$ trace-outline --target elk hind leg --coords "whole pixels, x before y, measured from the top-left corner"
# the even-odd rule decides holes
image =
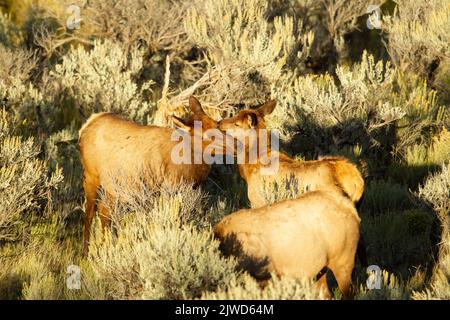
[[[86,256],[88,252],[90,236],[91,227],[95,210],[95,204],[97,195],[97,191],[99,186],[98,180],[89,176],[85,176],[83,183],[85,193],[86,201],[85,208],[85,212],[84,237],[84,245],[83,254]]]
[[[353,294],[351,284],[351,277],[354,266],[354,259],[345,259],[348,260],[337,264],[330,265],[330,269],[331,269],[335,277],[344,299],[353,299]]]
[[[322,293],[325,299],[331,299],[331,294],[328,285],[327,280],[326,271],[319,275],[319,277],[316,284],[317,285],[317,289]]]

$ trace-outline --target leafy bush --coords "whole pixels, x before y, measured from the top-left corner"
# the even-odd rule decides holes
[[[12,134],[12,121],[7,113],[3,109],[0,113],[0,207],[0,240],[14,240],[18,238],[23,230],[23,225],[25,221],[25,216],[30,214],[45,211],[47,203],[51,202],[51,190],[57,186],[62,179],[61,171],[57,168],[49,177],[47,173],[47,163],[38,158],[39,148],[32,137],[25,139]]]
[[[427,175],[432,170],[437,170],[440,164],[448,159],[448,154],[450,154],[450,133],[444,128],[441,132],[434,136],[430,145],[422,144],[415,144],[406,148],[406,150],[403,161],[392,164],[391,169],[390,167],[391,174],[396,180],[400,180],[406,184],[415,188]]]
[[[92,50],[88,51],[81,47],[75,48],[62,58],[62,62],[54,67],[49,76],[49,82],[44,90],[51,93],[57,100],[58,96],[53,92],[58,91],[61,101],[55,100],[64,109],[60,110],[66,115],[79,112],[86,119],[91,113],[103,111],[113,111],[126,114],[134,120],[146,121],[151,109],[151,105],[145,101],[146,93],[150,88],[151,82],[145,82],[139,87],[135,81],[142,69],[143,52],[135,48],[127,55],[120,46],[108,41],[96,41]]]
[[[306,125],[316,126],[314,134],[318,137],[322,137],[325,133],[317,131],[325,131],[336,126],[349,131],[354,130],[357,125],[362,123],[366,124],[366,130],[370,132],[388,124],[404,116],[404,112],[398,107],[391,105],[388,99],[394,78],[394,71],[389,64],[384,65],[381,61],[375,62],[373,57],[364,52],[361,63],[354,65],[351,69],[339,66],[336,71],[340,85],[336,84],[331,76],[327,74],[322,76],[290,77],[283,78],[284,86],[272,86],[272,95],[279,101],[278,114],[283,114],[285,119],[275,118],[273,127],[292,123],[292,119],[297,119],[307,130]],[[346,142],[353,142],[350,131]],[[319,146],[324,143],[316,139],[315,143]]]
[[[413,298],[418,299],[450,299],[449,283],[450,279],[450,220],[449,216],[450,210],[450,164],[444,164],[440,173],[430,176],[424,185],[419,188],[418,195],[434,208],[437,213],[441,222],[442,228],[442,233],[439,254],[439,261],[435,267],[432,279],[429,288],[423,291],[418,291],[414,293]]]
[[[21,125],[23,130],[28,131],[28,127],[38,127],[38,106],[44,102],[41,94],[37,88],[29,81],[33,70],[36,66],[36,61],[33,54],[23,49],[10,49],[0,44],[0,57],[2,61],[0,68],[0,74],[2,81],[0,81],[0,107],[9,112],[16,122],[18,130]]]
[[[450,171],[450,163],[442,164],[442,171],[428,178],[425,184],[419,188],[418,195],[433,207],[433,208],[440,216],[444,220],[441,222],[445,223],[447,218],[450,211]]]
[[[98,39],[109,40],[115,42],[120,42],[123,50],[128,53],[137,45],[141,45],[149,49],[153,53],[160,51],[172,50],[180,54],[191,48],[183,29],[183,23],[179,23],[184,19],[187,3],[183,1],[173,1],[159,0],[148,2],[141,0],[126,1],[122,0],[115,0],[101,1],[97,0],[86,2],[81,0],[71,1],[67,0],[59,1],[47,0],[49,1],[36,3],[22,9],[22,16],[27,17],[25,22],[28,26],[32,45],[37,46],[42,49],[48,58],[65,52],[71,44],[93,45],[92,39]],[[71,5],[76,5],[81,9],[82,19],[80,27],[71,29],[66,27],[68,21],[71,17],[67,9]],[[159,18],[163,16],[166,18],[164,22]]]
[[[241,277],[232,279],[228,285],[228,286],[215,292],[207,293],[202,296],[202,299],[213,300],[297,300],[309,300],[324,299],[322,293],[318,291],[317,286],[311,282],[306,280],[301,281],[286,277],[278,277],[273,275],[263,289],[253,278],[246,274]]]
[[[394,274],[390,273],[383,269],[381,274],[382,278],[381,288],[379,289],[369,290],[363,285],[360,286],[359,292],[355,298],[358,300],[405,300],[410,298],[411,293],[409,287],[412,284],[404,283],[398,279]]]
[[[11,22],[8,16],[1,12],[0,13],[0,43],[6,47],[12,47],[17,45],[17,43],[21,41],[21,34],[19,30],[15,24]]]
[[[75,263],[78,259],[75,255],[79,252],[71,241],[67,241],[63,243],[57,241],[58,233],[61,231],[56,214],[49,222],[42,219],[36,220],[32,227],[30,232],[26,239],[19,243],[7,243],[0,248],[0,296],[4,299],[61,299],[71,297],[71,292],[66,286],[66,281],[67,275],[66,271],[68,266]],[[79,295],[78,298],[84,297]]]
[[[446,64],[450,63],[450,51],[448,43],[450,42],[450,28],[448,22],[450,18],[450,6],[448,2],[444,0],[435,0],[429,1],[425,0],[415,1],[399,0],[397,10],[393,16],[386,17],[385,22],[386,24],[385,29],[389,34],[389,42],[388,47],[390,55],[394,62],[400,65],[403,70],[408,69],[419,72],[426,77],[433,73],[439,64]]]
[[[413,299],[439,299],[446,300],[450,299],[450,290],[449,286],[450,278],[450,237],[447,236],[441,246],[442,253],[439,262],[434,271],[433,277],[429,286],[429,287],[424,290],[420,291],[418,290],[413,292]]]
[[[266,199],[266,203],[270,204],[288,199],[293,199],[306,192],[306,186],[302,185],[292,174],[290,177],[274,180],[276,181],[264,181],[264,184],[262,190],[263,197]]]
[[[430,238],[433,221],[433,217],[427,212],[415,209],[401,212],[388,212],[373,216],[362,215],[362,233],[367,247],[369,263],[378,265],[383,268],[400,275],[404,278],[409,277],[414,267],[430,264],[432,258],[431,253],[432,244]]]
[[[97,234],[95,240],[91,243],[89,256],[90,264],[98,280],[106,285],[107,297],[117,299],[188,299],[199,297],[203,291],[214,291],[217,287],[226,283],[234,274],[236,263],[221,256],[218,250],[218,242],[214,240],[209,229],[199,229],[191,224],[182,224],[180,194],[174,193],[170,199],[164,196],[156,197],[155,201],[146,202],[147,212],[141,212],[142,206],[136,207],[136,214],[129,214],[120,222],[117,237],[113,236],[110,232],[106,232],[104,236]]]
[[[269,91],[269,86],[277,81],[285,68],[290,65],[297,65],[305,59],[313,39],[312,34],[303,34],[301,25],[297,25],[291,17],[276,17],[273,22],[266,21],[265,14],[268,9],[267,2],[259,0],[247,0],[243,1],[231,0],[222,0],[218,1],[208,0],[200,2],[190,11],[185,23],[186,30],[189,37],[200,46],[206,48],[209,56],[218,72],[217,77],[206,89],[204,94],[207,101],[219,102],[226,107],[232,104],[254,104],[263,102],[265,96]]]

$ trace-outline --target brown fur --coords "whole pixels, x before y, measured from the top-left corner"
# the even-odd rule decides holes
[[[341,193],[333,191],[313,191],[301,195],[298,199],[282,201],[271,205],[254,209],[240,210],[225,217],[214,229],[215,235],[221,242],[221,248],[224,253],[238,256],[242,267],[258,278],[265,281],[265,275],[274,272],[279,276],[283,275],[298,278],[315,278],[324,268],[328,268],[332,271],[345,298],[350,298],[351,275],[354,265],[355,254],[359,237],[359,226],[360,220],[352,202]],[[318,286],[325,291],[326,297],[330,296],[326,279],[326,275],[322,273],[317,280]]]
[[[174,185],[184,182],[197,184],[203,182],[207,177],[210,171],[210,165],[204,163],[198,164],[174,164],[171,159],[171,151],[178,141],[171,141],[171,136],[175,129],[155,126],[143,126],[110,113],[99,113],[91,116],[79,132],[79,146],[84,176],[83,182],[86,198],[86,215],[84,235],[84,252],[87,253],[91,225],[94,213],[98,190],[101,186],[110,199],[118,196],[114,191],[114,183],[125,184],[138,178],[142,178],[152,188],[157,188],[163,184],[170,184]],[[192,127],[194,120],[202,122],[203,131],[218,127],[217,122],[207,116],[203,111],[197,99],[192,96],[189,102],[193,115],[187,124],[177,118],[173,120],[180,126],[187,130]],[[105,203],[99,203],[98,208],[103,226],[108,226],[110,219],[110,214]],[[202,138],[203,147],[212,142],[205,142]],[[197,151],[193,145],[193,153]],[[195,130],[190,130],[192,136]],[[145,177],[141,176],[145,173]]]
[[[320,191],[319,195],[325,192],[329,192],[346,195],[353,203],[357,203],[361,198],[364,191],[364,181],[360,172],[349,160],[343,157],[325,157],[321,159],[313,161],[298,161],[291,158],[284,153],[278,152],[279,160],[279,168],[275,175],[263,175],[261,170],[265,167],[258,160],[255,165],[247,163],[238,165],[240,174],[247,183],[248,187],[247,192],[252,208],[259,208],[268,205],[267,200],[264,195],[264,183],[277,181],[281,178],[289,178],[294,177],[304,189],[304,191]],[[270,101],[255,110],[242,110],[235,116],[221,121],[219,125],[221,130],[226,130],[239,128],[244,130],[253,129],[265,129],[264,117],[272,112],[276,105],[276,101]],[[366,248],[361,238],[358,244],[358,256],[363,266],[367,266]],[[320,284],[326,285],[325,275],[321,277]],[[355,257],[351,250],[345,254]],[[250,146],[246,144],[246,152],[248,152]],[[269,150],[269,154],[276,152]],[[323,234],[326,240],[327,235]],[[339,228],[335,230],[338,232]]]
[[[275,175],[262,175],[261,170],[264,166],[258,160],[256,164],[239,164],[239,172],[243,179],[247,182],[248,188],[248,197],[251,203],[252,207],[256,208],[267,204],[266,200],[263,195],[263,181],[269,182],[293,176],[309,191],[318,190],[340,189],[355,203],[361,199],[364,189],[364,181],[361,174],[354,164],[344,157],[326,157],[319,160],[311,161],[298,161],[291,158],[285,154],[280,152],[279,154],[279,169]],[[265,129],[264,116],[271,113],[275,107],[275,101],[270,101],[258,109],[254,110],[242,110],[236,116],[220,121],[220,130],[226,130],[239,128],[244,130],[255,129]],[[250,146],[246,145],[247,153]]]

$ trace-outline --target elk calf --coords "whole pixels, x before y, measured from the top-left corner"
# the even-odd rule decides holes
[[[344,157],[325,157],[319,160],[311,161],[298,161],[277,150],[270,150],[270,143],[262,143],[267,146],[267,155],[277,156],[279,161],[278,170],[272,175],[264,175],[264,171],[269,166],[259,159],[259,154],[254,164],[248,161],[238,164],[240,175],[247,183],[247,192],[252,208],[257,208],[268,204],[265,194],[265,185],[283,180],[294,178],[307,191],[319,190],[341,192],[348,196],[355,204],[360,201],[364,191],[364,180],[358,168]],[[241,110],[236,116],[222,120],[219,124],[220,128],[244,144],[245,159],[250,159],[250,152],[257,150],[261,146],[260,135],[256,135],[256,139],[248,139],[250,130],[266,130],[264,117],[272,113],[276,106],[276,101],[271,100],[255,110]],[[362,265],[367,267],[366,249],[362,238],[358,245],[358,256]]]
[[[347,159],[343,157],[326,157],[319,160],[311,161],[300,161],[292,159],[287,155],[277,150],[271,150],[268,144],[268,153],[277,153],[279,161],[279,168],[275,174],[271,175],[264,175],[263,170],[267,165],[263,164],[258,157],[255,163],[238,163],[240,175],[247,182],[248,188],[248,197],[251,203],[252,207],[259,207],[267,204],[267,200],[263,197],[263,188],[264,182],[276,181],[281,178],[295,177],[302,185],[307,186],[308,191],[319,190],[341,189],[355,204],[361,199],[364,189],[364,181],[361,174],[357,168]],[[219,124],[221,130],[225,131],[239,140],[244,143],[244,151],[247,155],[252,150],[256,150],[261,143],[258,134],[257,139],[249,140],[245,140],[239,135],[249,136],[247,131],[266,129],[264,117],[272,113],[276,105],[276,101],[270,101],[255,110],[241,110],[236,116],[222,120]],[[249,160],[249,155],[245,158]]]
[[[116,198],[121,195],[116,194],[114,186],[117,183],[127,185],[130,181],[143,180],[147,186],[153,189],[157,189],[163,184],[177,185],[183,182],[198,184],[204,181],[210,172],[211,166],[203,161],[203,156],[202,152],[205,147],[213,145],[224,152],[225,134],[222,141],[206,139],[204,135],[207,130],[217,128],[219,124],[205,114],[199,101],[192,96],[188,102],[193,115],[186,123],[174,116],[174,123],[180,128],[188,132],[193,138],[190,146],[192,157],[199,155],[200,162],[174,163],[172,156],[172,151],[179,141],[171,141],[175,129],[165,128],[152,125],[144,126],[124,119],[112,113],[100,113],[92,115],[83,126],[79,133],[79,146],[84,176],[83,183],[86,199],[86,214],[84,234],[84,252],[87,253],[90,233],[90,229],[95,209],[95,205],[100,187],[104,190],[108,198]],[[102,225],[107,226],[110,221],[110,214],[106,203],[100,202],[98,206]],[[201,130],[193,130],[195,121],[201,122]],[[195,143],[195,138],[201,143]]]
[[[352,202],[344,195],[335,191],[313,191],[301,195],[298,199],[282,201],[271,205],[253,209],[240,210],[227,216],[215,226],[214,232],[216,237],[221,241],[221,250],[226,254],[232,254],[238,257],[242,267],[259,280],[266,280],[269,273],[274,272],[280,276],[288,276],[296,278],[307,278],[312,279],[318,276],[318,287],[324,290],[325,296],[330,297],[326,277],[322,271],[325,267],[332,271],[345,298],[350,298],[351,274],[354,266],[355,254],[359,238],[359,229],[360,219]]]

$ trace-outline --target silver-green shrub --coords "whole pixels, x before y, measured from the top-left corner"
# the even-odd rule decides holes
[[[442,225],[442,233],[439,254],[439,260],[435,267],[432,279],[429,288],[423,291],[415,292],[412,298],[419,299],[450,299],[450,211],[450,163],[442,164],[441,172],[430,176],[427,180],[424,185],[419,188],[418,195],[433,207],[438,215]]]
[[[442,169],[440,173],[430,176],[427,180],[424,185],[419,187],[418,194],[419,196],[430,204],[436,212],[440,214],[444,223],[448,217],[450,213],[450,169],[449,158],[447,158],[447,162],[442,165]]]
[[[12,47],[16,45],[17,45],[17,43],[21,41],[21,36],[22,36],[19,29],[15,24],[11,22],[8,16],[2,12],[0,12],[0,44],[1,44],[7,47]]]
[[[294,199],[298,197],[303,193],[307,192],[307,186],[304,185],[293,175],[280,178],[273,180],[275,181],[268,180],[270,181],[263,180],[263,186],[261,190],[261,194],[265,199],[267,204],[272,204],[281,201],[289,199]]]
[[[12,134],[12,121],[6,111],[0,111],[0,227],[0,240],[16,240],[24,230],[18,226],[23,226],[26,220],[26,216],[33,213],[45,211],[46,205],[51,198],[51,190],[57,186],[62,179],[61,170],[57,168],[51,175],[48,175],[47,168],[47,163],[39,158],[39,147],[32,137],[26,139]]]
[[[386,17],[384,29],[388,34],[388,47],[391,58],[396,64],[400,65],[403,70],[414,70],[426,76],[435,70],[430,69],[433,63],[447,64],[450,63],[450,26],[448,22],[450,19],[450,3],[446,0],[421,0],[417,1],[402,0],[398,1],[395,15]]]
[[[228,282],[230,278],[234,276],[236,264],[234,260],[223,258],[218,249],[219,243],[213,239],[212,233],[209,227],[197,226],[186,221],[186,213],[183,208],[184,202],[180,201],[185,196],[175,193],[168,197],[166,193],[148,200],[143,204],[133,204],[128,201],[128,213],[118,222],[117,237],[108,232],[103,236],[99,229],[90,245],[89,261],[97,283],[103,283],[106,288],[107,297],[115,299],[190,299],[198,297],[205,291],[212,291]],[[119,212],[112,213],[120,216]]]
[[[389,63],[377,62],[365,51],[360,62],[349,68],[340,66],[336,68],[338,83],[328,74],[320,76],[310,75],[297,77],[290,75],[286,75],[280,85],[272,85],[272,96],[280,103],[276,110],[269,118],[269,125],[288,135],[287,128],[299,121],[302,125],[306,119],[314,125],[320,126],[321,131],[334,126],[347,127],[350,131],[352,124],[365,123],[369,132],[378,128],[389,124],[403,117],[404,113],[400,106],[394,106],[389,99],[393,87],[394,75],[394,70]]]
[[[6,109],[18,122],[19,126],[33,126],[37,125],[37,107],[43,103],[43,98],[40,92],[30,80],[31,74],[36,65],[36,61],[35,57],[32,53],[20,48],[8,48],[0,43],[0,58],[2,62],[0,65],[0,107]]]
[[[220,289],[216,292],[206,293],[202,296],[202,299],[213,300],[298,300],[310,300],[323,299],[324,297],[317,287],[312,281],[295,279],[287,277],[278,277],[275,275],[266,283],[264,288],[254,279],[247,274],[244,274],[243,276],[232,279],[226,287]]]
[[[205,96],[208,100],[225,105],[241,103],[248,104],[261,103],[268,92],[270,84],[274,83],[281,75],[286,66],[300,67],[307,54],[313,38],[312,33],[304,33],[301,24],[296,23],[292,17],[277,17],[270,23],[265,16],[268,6],[267,2],[259,0],[222,0],[218,1],[208,0],[206,1],[197,1],[195,6],[190,10],[185,22],[186,31],[191,40],[207,50],[210,59],[218,73],[206,90]]]
[[[409,299],[411,293],[409,289],[410,284],[402,281],[397,277],[393,274],[385,270],[381,270],[381,289],[375,289],[369,290],[365,284],[360,285],[359,291],[355,298],[358,300],[405,300]],[[414,283],[411,281],[411,285]]]
[[[112,111],[125,114],[134,120],[146,121],[152,107],[150,102],[146,98],[152,82],[148,81],[139,86],[136,81],[143,66],[143,51],[134,47],[128,55],[116,42],[106,41],[95,41],[93,49],[89,51],[80,46],[72,50],[62,58],[62,62],[54,67],[50,72],[48,82],[44,92],[48,92],[57,99],[59,93],[61,106],[66,113],[80,112],[84,117],[88,117],[91,113],[103,111]]]
[[[85,45],[93,44],[93,39],[105,39],[120,43],[122,49],[128,54],[136,45],[142,45],[152,53],[165,50],[171,50],[180,54],[189,49],[190,44],[183,29],[183,21],[189,2],[185,1],[178,1],[156,0],[151,1],[139,0],[95,0],[87,2],[83,0],[61,0],[56,2],[47,3],[43,2],[35,3],[28,11],[28,28],[31,35],[36,40],[32,44],[42,49],[47,57],[60,54],[70,48],[70,44],[81,43]],[[81,9],[82,19],[79,28],[66,28],[67,22],[70,17],[66,9],[71,5],[78,5]]]

